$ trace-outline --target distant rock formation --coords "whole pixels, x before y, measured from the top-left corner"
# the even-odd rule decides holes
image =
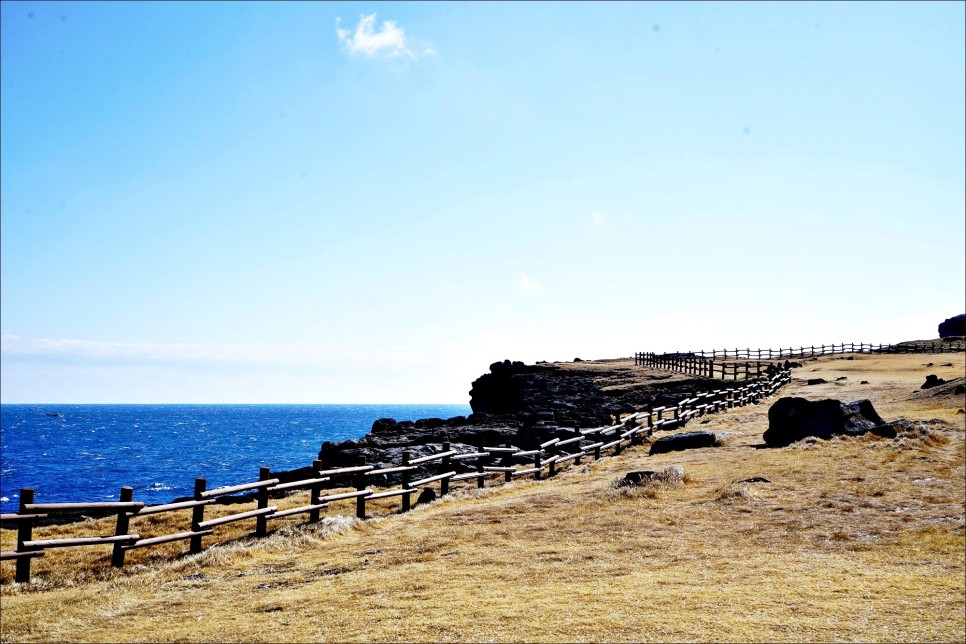
[[[574,427],[593,427],[610,423],[614,413],[625,413],[634,411],[633,407],[621,404],[611,396],[602,393],[589,374],[578,371],[561,370],[551,366],[528,366],[522,363],[507,360],[490,364],[490,373],[482,375],[473,382],[470,392],[470,404],[474,413],[523,415],[534,416],[559,426]]]
[[[938,331],[941,338],[966,336],[966,314],[961,314],[947,319],[938,326]]]

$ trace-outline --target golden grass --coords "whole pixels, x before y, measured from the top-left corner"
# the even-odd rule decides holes
[[[621,456],[571,467],[550,481],[520,480],[479,491],[468,486],[406,515],[393,515],[398,503],[378,505],[367,522],[331,515],[322,524],[298,526],[298,519],[273,522],[280,529],[264,540],[247,539],[253,520],[220,528],[205,543],[227,542],[198,555],[181,556],[185,543],[128,553],[131,566],[118,573],[109,569],[109,548],[62,549],[34,562],[38,582],[25,587],[10,583],[13,564],[3,563],[1,634],[4,641],[956,641],[965,639],[964,418],[946,401],[915,395],[927,372],[950,377],[921,363],[951,363],[961,376],[964,354],[940,355],[828,357],[806,362],[782,395],[871,399],[886,421],[901,417],[930,423],[893,441],[874,436],[801,442],[784,449],[759,449],[770,402],[695,420],[689,427],[730,434],[720,448],[647,456],[646,448],[626,449]],[[641,488],[616,488],[614,483],[630,470],[662,470],[676,464],[685,468],[684,482]],[[112,520],[36,531],[39,536],[112,532]],[[158,531],[187,530],[188,512],[159,520]],[[352,501],[330,508],[330,514],[352,514]],[[283,501],[285,507],[304,504],[307,492]],[[818,377],[832,382],[806,387],[803,379]],[[12,531],[3,531],[4,549],[8,549]],[[771,483],[741,482],[758,475]]]

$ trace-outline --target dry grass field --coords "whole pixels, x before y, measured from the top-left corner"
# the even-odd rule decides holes
[[[692,420],[687,429],[709,429],[722,436],[722,447],[648,456],[646,446],[568,468],[549,481],[519,480],[478,491],[460,482],[446,498],[397,516],[398,503],[373,504],[371,520],[355,521],[352,501],[332,505],[325,521],[311,526],[286,519],[271,523],[278,530],[267,539],[250,539],[253,521],[227,525],[205,543],[223,542],[199,555],[185,556],[186,542],[128,553],[129,565],[119,572],[109,569],[110,548],[55,549],[34,562],[35,583],[13,584],[13,563],[2,564],[2,641],[812,641],[964,641],[966,602],[964,520],[966,513],[963,395],[918,390],[927,374],[962,379],[966,365],[961,354],[834,356],[807,360],[781,394],[850,401],[868,397],[885,420],[925,421],[893,440],[873,436],[804,441],[782,449],[761,448],[771,402]],[[660,470],[677,465],[684,467],[685,479],[647,487],[617,488],[614,483],[631,470]],[[112,532],[112,519],[35,530],[36,538]],[[158,515],[170,532],[188,529],[188,514]],[[150,536],[152,525],[148,517],[132,520],[132,530]],[[16,533],[4,530],[3,549],[12,548]],[[303,496],[279,502],[280,506],[304,505]],[[820,377],[830,382],[809,387],[804,380]],[[761,476],[769,482],[741,482]]]

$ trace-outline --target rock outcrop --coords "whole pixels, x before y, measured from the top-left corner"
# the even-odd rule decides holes
[[[811,436],[824,439],[829,439],[838,435],[860,435],[887,425],[878,414],[869,400],[862,400],[846,403],[831,399],[812,401],[797,397],[785,397],[778,400],[769,410],[769,426],[763,436],[766,444],[771,447],[782,447]],[[894,434],[894,430],[882,429],[883,435]]]
[[[529,366],[507,360],[490,364],[490,373],[481,376],[473,382],[470,392],[470,405],[474,413],[507,414],[526,417],[540,415],[540,419],[550,421],[559,426],[576,427],[592,427],[610,422],[612,414],[631,411],[628,407],[605,395],[594,385],[591,379],[579,371],[563,370],[550,366]]]
[[[324,469],[353,466],[365,457],[366,463],[380,468],[399,466],[405,449],[415,458],[439,452],[443,441],[449,441],[451,449],[459,453],[475,452],[482,446],[500,446],[509,443],[526,450],[552,438],[570,439],[577,429],[602,426],[614,422],[614,415],[631,413],[647,406],[671,405],[700,391],[722,387],[722,382],[679,375],[659,375],[633,367],[630,361],[581,361],[577,363],[541,363],[530,365],[507,360],[491,364],[489,372],[474,380],[470,394],[471,415],[464,417],[407,421],[384,418],[375,421],[369,434],[359,439],[324,443],[319,455]],[[493,465],[520,465],[533,459],[516,461],[512,456],[495,457]],[[436,474],[438,463],[430,463],[412,474],[414,478]],[[453,470],[464,471],[471,466],[471,462],[453,463]],[[381,484],[396,484],[399,477],[390,475]]]
[[[947,319],[938,325],[938,331],[941,338],[966,336],[966,314],[960,314]]]

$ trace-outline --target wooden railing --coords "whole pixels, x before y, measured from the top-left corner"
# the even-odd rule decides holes
[[[764,363],[759,361],[735,362],[716,361],[709,358],[704,358],[695,354],[686,354],[680,353],[670,354],[636,353],[635,358],[635,365],[674,371],[705,378],[736,381],[758,379],[766,376],[770,377],[785,367],[779,363]]]
[[[676,352],[660,354],[643,352],[635,354],[636,365],[654,366],[654,360],[689,357],[703,359],[723,359],[768,360],[812,357],[816,356],[849,353],[939,353],[960,352],[966,350],[966,343],[961,340],[951,341],[911,342],[895,344],[846,343],[816,346],[805,346],[774,349],[726,348],[721,350]],[[653,362],[644,362],[645,357]]]
[[[77,503],[35,503],[35,489],[21,488],[19,512],[0,515],[0,523],[18,526],[17,550],[0,552],[0,559],[16,562],[16,582],[29,582],[31,561],[53,548],[112,545],[111,566],[122,568],[128,550],[187,540],[190,554],[203,552],[203,539],[213,535],[217,527],[238,521],[255,520],[255,537],[268,535],[268,521],[306,513],[309,523],[321,520],[321,512],[335,502],[354,500],[356,517],[366,519],[366,502],[399,495],[403,513],[411,509],[411,494],[439,482],[441,496],[448,493],[451,482],[472,481],[481,489],[488,477],[501,475],[504,482],[532,474],[534,479],[551,478],[567,463],[580,464],[583,458],[600,459],[608,449],[616,456],[626,448],[640,443],[655,431],[682,428],[691,418],[758,402],[791,381],[790,369],[776,369],[766,377],[735,387],[703,392],[672,405],[643,409],[619,419],[615,425],[586,429],[574,429],[571,436],[553,438],[528,451],[509,444],[502,446],[482,446],[475,452],[462,453],[451,449],[450,442],[442,442],[440,452],[416,458],[404,450],[401,464],[380,468],[365,464],[325,470],[320,460],[313,461],[311,478],[281,483],[267,467],[260,468],[258,481],[208,490],[206,478],[196,478],[193,499],[161,505],[147,505],[133,501],[133,487],[121,487],[119,502]],[[116,511],[115,534],[44,540],[34,539],[32,532],[36,522],[58,512],[96,509]],[[186,531],[150,536],[131,530],[131,522],[150,515],[191,510],[191,518]],[[205,520],[205,509],[220,497],[243,491],[254,491],[256,508]],[[301,489],[308,492],[308,504],[282,510],[269,503],[270,493]],[[322,495],[322,484],[339,477],[349,480],[356,491]],[[399,474],[400,486],[380,491],[370,484],[377,476]],[[438,473],[414,481],[412,475],[418,467],[434,462]],[[494,465],[496,458],[527,459],[522,466]]]

